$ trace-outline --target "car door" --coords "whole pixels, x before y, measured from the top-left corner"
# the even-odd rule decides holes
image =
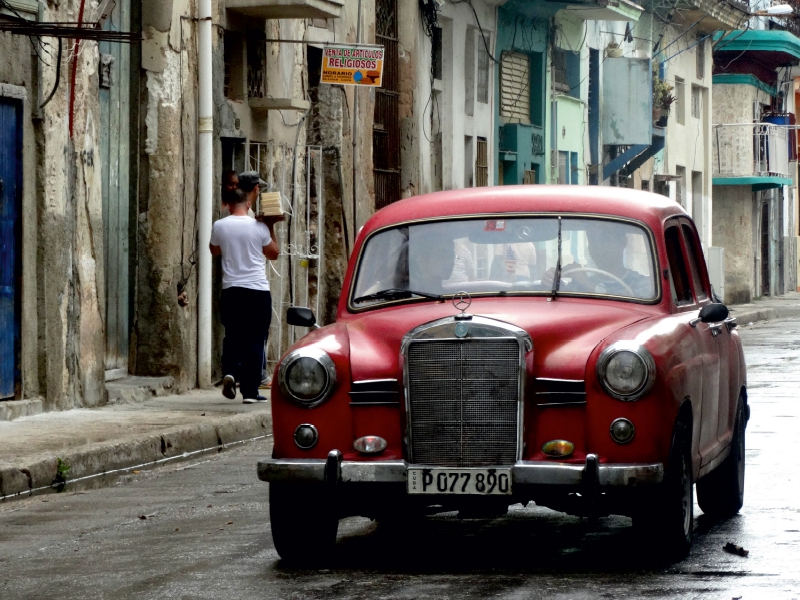
[[[739,370],[737,349],[733,338],[737,335],[725,322],[707,324],[708,329],[715,341],[716,349],[719,356],[719,382],[717,408],[717,437],[720,443],[720,450],[728,444],[732,435],[738,392]],[[692,223],[687,219],[681,219],[681,226],[686,244],[688,261],[693,274],[692,279],[698,301],[704,306],[711,297],[706,265],[697,233]]]
[[[692,272],[688,259],[688,252],[680,221],[672,218],[665,227],[665,241],[670,268],[669,279],[675,313],[680,323],[679,350],[684,370],[684,389],[692,403],[694,423],[693,438],[693,447],[699,455],[701,466],[716,452],[718,446],[717,431],[718,420],[719,358],[716,341],[705,323],[691,324],[698,316],[701,306],[711,302],[707,295],[697,299]]]

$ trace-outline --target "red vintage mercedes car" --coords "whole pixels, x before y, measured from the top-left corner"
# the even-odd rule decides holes
[[[503,514],[511,504],[530,502],[580,516],[626,515],[674,558],[687,554],[692,540],[694,485],[701,510],[721,516],[735,514],[743,504],[745,428],[749,415],[744,357],[736,325],[723,304],[715,302],[695,225],[681,206],[659,195],[610,187],[511,186],[442,192],[403,200],[377,212],[360,231],[344,282],[336,322],[318,329],[310,309],[292,307],[287,316],[292,325],[314,328],[279,361],[272,396],[274,453],[257,465],[260,479],[269,482],[271,527],[276,549],[285,560],[317,560],[333,550],[339,518],[356,515],[377,518],[458,510],[471,516]]]

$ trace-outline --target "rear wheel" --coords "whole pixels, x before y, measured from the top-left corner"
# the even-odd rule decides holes
[[[712,472],[697,482],[697,489],[698,503],[703,512],[709,515],[722,518],[731,516],[739,512],[743,505],[745,470],[745,430],[746,422],[743,399],[740,397],[737,405],[731,449],[727,458]]]
[[[693,507],[694,501],[691,459],[691,427],[683,419],[676,423],[670,454],[669,464],[663,481],[639,514],[634,517],[634,525],[645,538],[646,543],[660,555],[671,560],[680,560],[688,554],[693,539]]]
[[[327,490],[322,485],[313,485],[273,483],[269,486],[270,502],[270,518],[273,541],[278,554],[287,562],[299,564],[318,564],[330,556],[335,544],[338,527],[338,517],[334,508],[328,500]]]

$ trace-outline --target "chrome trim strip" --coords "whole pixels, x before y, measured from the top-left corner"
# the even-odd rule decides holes
[[[585,396],[587,392],[570,392],[566,391],[564,392],[535,392],[535,395],[574,395]]]
[[[519,461],[511,466],[514,485],[550,485],[581,486],[583,482],[585,465],[547,461]],[[320,483],[324,481],[326,459],[267,459],[258,462],[258,477],[264,482]],[[428,468],[424,465],[414,465],[402,460],[385,461],[342,461],[341,466],[341,483],[407,483],[407,468]],[[661,463],[646,464],[633,463],[599,464],[599,487],[626,487],[658,484],[663,480],[665,466]]]
[[[556,378],[549,378],[537,377],[534,381],[544,381],[555,382],[568,383],[581,384],[585,383],[585,380],[562,379]]]
[[[350,401],[349,406],[394,406],[399,407],[401,402],[397,401],[377,401],[355,402]]]
[[[361,380],[353,381],[351,385],[362,385],[366,384],[387,383],[392,383],[397,384],[398,380],[394,378],[389,378],[385,379],[381,379]]]
[[[541,403],[535,405],[539,408],[564,407],[579,406],[584,406],[588,403],[584,400],[585,401],[565,402]]]

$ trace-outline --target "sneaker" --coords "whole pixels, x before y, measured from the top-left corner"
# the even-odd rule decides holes
[[[223,379],[223,383],[222,394],[227,398],[231,399],[235,399],[236,395],[236,383],[234,377],[231,375],[225,375]]]
[[[267,399],[266,397],[259,394],[254,398],[245,398],[243,399],[243,403],[248,404],[260,403],[264,403],[268,400]]]

